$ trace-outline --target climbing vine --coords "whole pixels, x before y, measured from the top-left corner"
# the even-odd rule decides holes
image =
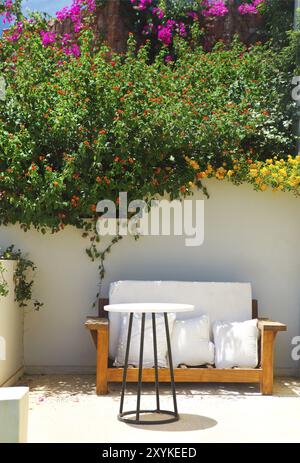
[[[14,245],[11,245],[1,253],[0,257],[0,296],[7,296],[9,290],[4,275],[5,270],[1,261],[2,260],[12,260],[16,261],[16,267],[14,275],[15,289],[15,300],[21,309],[29,306],[33,306],[34,310],[38,311],[43,305],[43,303],[32,298],[32,288],[35,280],[28,279],[29,271],[33,272],[37,269],[33,262],[23,255],[20,250],[15,250]]]

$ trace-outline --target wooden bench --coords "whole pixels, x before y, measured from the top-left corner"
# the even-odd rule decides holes
[[[211,382],[234,383],[260,383],[260,390],[263,395],[271,395],[273,392],[273,348],[276,335],[278,331],[286,331],[286,325],[266,319],[259,319],[258,326],[261,335],[259,345],[259,356],[260,360],[258,368],[252,369],[241,369],[237,368],[233,369],[201,368],[174,368],[175,382]],[[98,395],[104,395],[108,393],[108,382],[122,382],[123,368],[117,368],[109,365],[108,351],[109,341],[109,321],[107,317],[107,312],[104,311],[104,305],[110,304],[108,299],[101,299],[99,302],[99,317],[95,318],[89,317],[85,323],[85,327],[89,329],[97,350],[96,385],[96,391]],[[143,382],[154,382],[155,378],[155,372],[153,368],[143,368]],[[138,382],[138,368],[129,368],[127,374],[127,382]],[[170,376],[168,368],[161,368],[159,371],[159,382],[170,382]],[[252,318],[258,318],[258,305],[257,300],[252,300]]]

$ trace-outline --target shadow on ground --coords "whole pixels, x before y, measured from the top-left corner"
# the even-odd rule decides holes
[[[67,397],[80,395],[91,396],[95,395],[95,377],[92,375],[25,375],[19,380],[18,385],[28,386],[32,394],[42,394],[46,397]],[[176,385],[177,395],[190,397],[197,396],[203,397],[212,396],[218,396],[227,399],[241,399],[249,397],[260,396],[259,385],[255,384],[207,383],[180,383]],[[300,397],[300,378],[277,378],[274,385],[274,397]],[[111,383],[109,386],[109,394],[114,400],[119,401],[121,387],[121,383]],[[145,383],[142,388],[145,395],[154,395],[155,391],[154,384],[149,383]],[[126,395],[131,396],[136,395],[136,384],[130,382],[127,386]],[[168,384],[160,384],[160,392],[162,396],[169,396],[171,392]]]
[[[195,431],[199,430],[203,430],[211,428],[217,425],[217,421],[209,417],[205,416],[198,415],[185,413],[181,413],[179,421],[173,423],[167,424],[159,424],[159,431],[176,432]],[[157,425],[153,425],[149,424],[145,425],[140,425],[128,424],[126,425],[135,428],[149,430],[153,431],[157,431],[158,429]],[[157,419],[157,417],[154,413],[143,416],[143,420],[149,420],[149,421]]]

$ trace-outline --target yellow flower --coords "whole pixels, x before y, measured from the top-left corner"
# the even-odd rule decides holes
[[[206,173],[209,174],[213,172],[213,168],[212,168],[211,164],[207,164],[207,166]]]
[[[252,169],[254,168],[250,169],[250,175],[253,177],[257,177],[258,173],[257,169]]]
[[[266,175],[269,174],[269,170],[265,167],[263,167],[260,171],[260,172],[262,175]]]
[[[281,175],[286,176],[287,175],[286,170],[285,168],[280,168],[282,169],[278,169],[280,170],[278,171]]]
[[[266,161],[266,165],[267,164],[269,165],[273,163],[273,160],[271,159],[267,159]]]
[[[234,173],[234,171],[232,170],[228,170],[227,175],[229,177],[231,177]]]

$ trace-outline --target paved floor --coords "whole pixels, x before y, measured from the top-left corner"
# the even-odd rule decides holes
[[[24,376],[17,384],[30,386],[29,442],[140,442],[145,443],[178,442],[300,442],[300,378],[281,378],[276,381],[274,396],[261,396],[257,385],[217,384],[211,385],[201,384],[197,385],[177,384],[178,401],[181,418],[179,422],[166,425],[133,426],[119,422],[116,417],[119,404],[120,384],[111,384],[109,396],[96,397],[95,392],[95,378],[87,375],[75,376],[68,375],[52,376],[43,375],[39,376]],[[141,407],[152,408],[154,403],[154,390],[152,385],[146,384]],[[131,409],[135,409],[135,386],[130,384],[124,407]],[[172,409],[172,400],[167,385],[162,385],[162,402],[166,408]]]

